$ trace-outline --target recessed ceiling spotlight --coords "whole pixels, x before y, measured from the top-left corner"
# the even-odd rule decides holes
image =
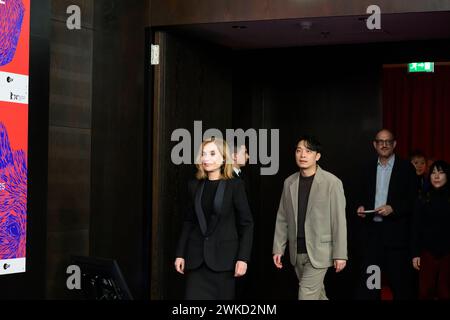
[[[303,21],[299,24],[303,31],[304,30],[310,30],[312,26],[312,22],[308,21]]]

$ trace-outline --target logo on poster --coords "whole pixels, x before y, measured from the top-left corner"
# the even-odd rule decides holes
[[[22,101],[26,100],[26,96],[17,94],[15,94],[12,92],[10,92],[10,100],[14,102]]]

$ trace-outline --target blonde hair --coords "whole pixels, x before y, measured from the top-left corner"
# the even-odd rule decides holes
[[[233,163],[232,159],[230,155],[230,149],[226,141],[214,137],[203,140],[200,146],[198,154],[196,160],[196,165],[197,169],[196,178],[199,180],[208,178],[207,172],[204,170],[200,160],[203,150],[206,145],[210,143],[214,143],[218,149],[223,158],[224,162],[221,166],[221,179],[227,180],[233,178],[233,167],[232,163]]]

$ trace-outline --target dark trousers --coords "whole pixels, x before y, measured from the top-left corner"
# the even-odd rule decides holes
[[[371,274],[367,274],[367,267],[373,265],[379,266],[381,273],[382,281],[387,283],[392,292],[394,300],[409,300],[415,298],[414,291],[414,283],[412,261],[407,247],[398,246],[396,247],[384,245],[382,237],[375,226],[368,234],[366,250],[363,255],[363,260],[361,274],[361,278],[359,281],[358,299],[371,300],[378,300],[381,296],[381,290],[377,289],[370,290],[366,285],[367,280]]]
[[[419,275],[419,299],[436,299],[450,300],[450,254],[440,257],[436,257],[428,252],[422,252],[421,257],[421,261]]]
[[[185,296],[186,300],[233,300],[235,297],[235,282],[234,271],[217,272],[210,269],[203,263],[199,268],[192,270],[188,270],[186,273],[186,294]]]
[[[236,278],[236,297],[234,297],[238,300],[243,300],[250,299],[252,298],[252,294],[250,285],[251,285],[252,274],[247,270],[247,271],[246,275],[242,277]]]

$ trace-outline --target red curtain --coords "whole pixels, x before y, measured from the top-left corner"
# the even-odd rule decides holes
[[[408,73],[406,65],[402,67],[391,67],[387,66],[383,68],[383,121],[384,127],[392,130],[396,133],[397,143],[396,153],[404,158],[408,158],[411,152],[418,149],[424,152],[427,157],[435,160],[442,159],[450,163],[450,66],[444,65],[435,65],[435,73]]]

